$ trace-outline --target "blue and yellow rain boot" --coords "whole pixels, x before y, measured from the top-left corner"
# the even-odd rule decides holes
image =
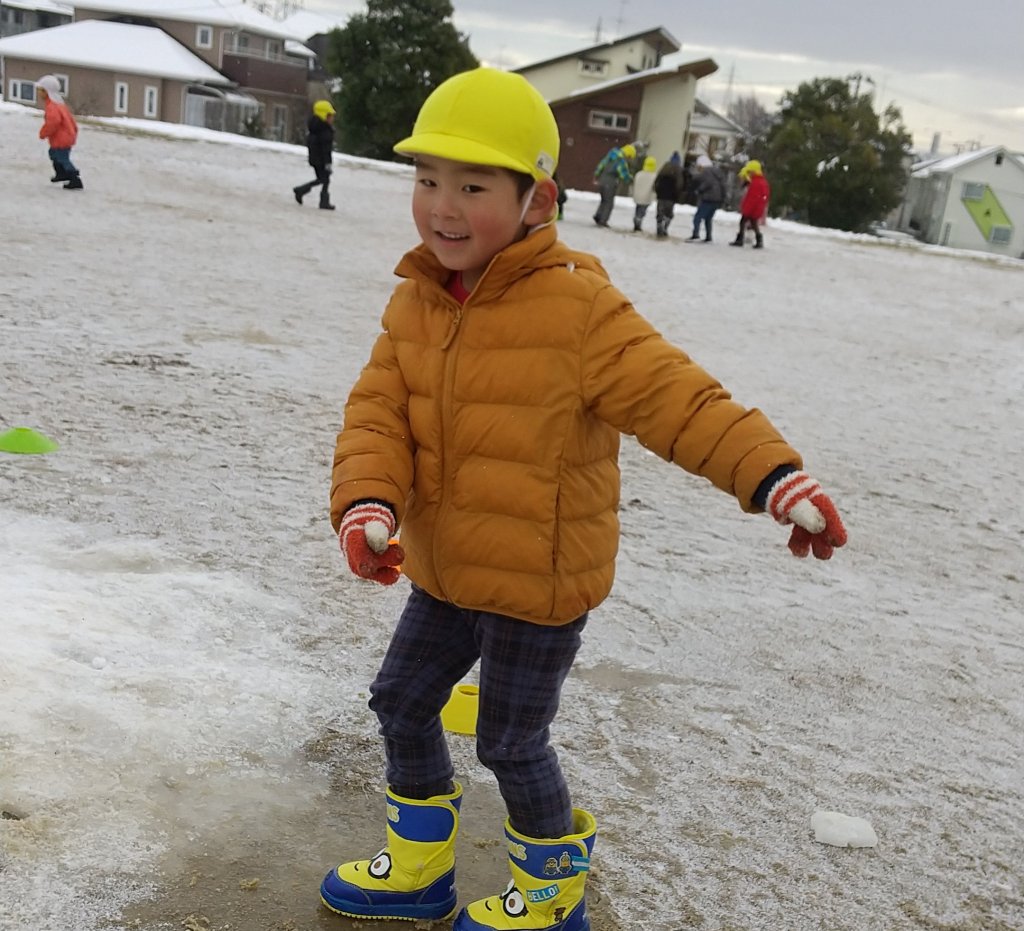
[[[596,824],[592,815],[580,809],[573,809],[574,833],[559,839],[533,839],[517,833],[507,820],[505,828],[512,879],[504,894],[472,902],[460,912],[451,931],[568,931],[589,931],[590,924],[585,905],[584,888],[596,831]]]
[[[406,799],[387,789],[387,846],[372,859],[345,863],[328,873],[320,887],[321,901],[331,910],[352,917],[375,919],[435,920],[450,917],[455,911],[457,898],[455,887],[455,842],[463,788],[457,782],[451,794],[420,800]]]

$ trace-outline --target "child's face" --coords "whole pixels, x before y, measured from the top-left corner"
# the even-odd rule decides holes
[[[474,165],[433,156],[417,155],[412,210],[415,223],[422,240],[445,268],[462,272],[463,285],[468,291],[474,287],[495,254],[525,235],[527,223],[540,223],[547,219],[533,207],[524,214],[524,199],[520,197],[516,180],[509,172],[494,167]]]

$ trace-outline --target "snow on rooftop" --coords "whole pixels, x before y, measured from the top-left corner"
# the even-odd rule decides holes
[[[325,34],[336,28],[345,28],[346,20],[339,17],[332,17],[305,10],[300,10],[281,21],[282,27],[304,39],[308,39],[319,34]]]
[[[156,76],[161,78],[228,86],[233,83],[160,29],[99,20],[86,20],[0,39],[0,55],[106,70]]]
[[[168,19],[208,25],[233,27],[261,35],[284,39],[303,40],[305,36],[297,35],[277,21],[239,0],[89,0],[76,5],[78,9],[92,11],[145,16],[154,19]]]
[[[592,95],[597,92],[602,92],[618,86],[653,77],[674,75],[680,73],[686,73],[695,62],[689,62],[682,65],[674,62],[670,64],[664,63],[642,71],[620,76],[570,91],[557,99],[562,100]]]
[[[913,177],[927,177],[935,173],[955,171],[965,165],[988,157],[1003,149],[1001,145],[994,145],[985,148],[966,152],[928,162],[921,167],[913,170]]]
[[[68,16],[73,16],[74,12],[73,4],[55,2],[55,0],[3,0],[3,5],[12,8],[43,13],[51,13]]]

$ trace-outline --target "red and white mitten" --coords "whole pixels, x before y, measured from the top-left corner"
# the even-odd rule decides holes
[[[838,512],[830,498],[825,494],[818,482],[802,471],[794,471],[784,476],[773,485],[767,496],[766,510],[775,520],[784,525],[794,524],[788,547],[794,555],[804,559],[810,551],[818,559],[830,559],[834,548],[842,547],[847,541],[847,533]]]
[[[395,516],[388,506],[379,502],[365,502],[354,505],[344,513],[339,532],[339,543],[352,572],[359,577],[388,585],[395,583],[401,574],[398,568],[406,557],[400,545],[390,542],[396,528]]]

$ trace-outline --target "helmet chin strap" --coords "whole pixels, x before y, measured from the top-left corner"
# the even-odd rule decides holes
[[[525,214],[529,210],[532,197],[537,188],[536,180],[526,194],[519,220],[520,224],[523,224],[525,220]],[[553,204],[552,206],[552,213],[550,217],[542,222],[534,225],[527,228],[527,235],[552,224],[557,214]]]
[[[533,195],[537,188],[537,184],[535,180],[530,189],[526,193],[523,202],[521,213],[519,219],[520,224],[524,223],[526,211],[528,212]]]

